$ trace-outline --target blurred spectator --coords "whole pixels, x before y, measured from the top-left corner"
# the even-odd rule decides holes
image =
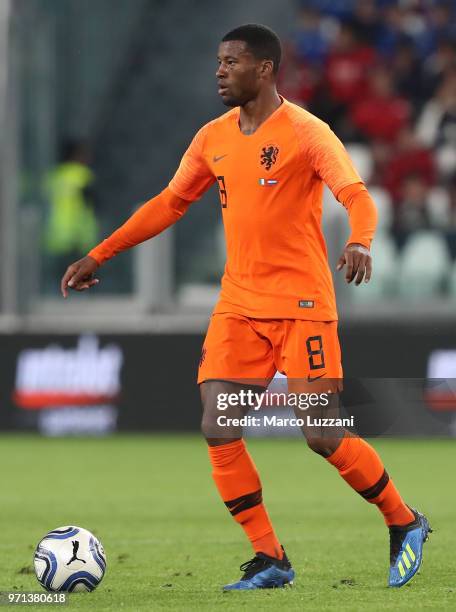
[[[376,56],[375,50],[361,42],[352,23],[341,23],[340,29],[331,47],[327,57],[322,85],[318,89],[309,110],[331,125],[338,135],[345,140],[350,139],[352,135],[353,129],[348,119],[347,110],[350,104],[356,100],[361,99],[365,92],[367,71],[375,64]]]
[[[307,106],[313,97],[320,80],[320,72],[316,66],[304,61],[299,61],[292,46],[289,46],[285,51],[281,65],[278,80],[279,89],[285,98],[293,102],[302,106]]]
[[[384,28],[379,10],[375,0],[358,0],[355,6],[353,16],[353,24],[360,40],[369,45],[376,44]]]
[[[369,143],[373,162],[373,171],[371,177],[371,184],[378,186],[383,185],[392,154],[393,148],[391,144],[380,140],[374,140]]]
[[[414,105],[419,105],[424,93],[422,63],[418,57],[415,45],[410,41],[404,40],[399,42],[393,55],[390,62],[391,73],[396,86],[397,93],[403,97],[409,99]]]
[[[355,4],[355,0],[301,0],[301,6],[309,7],[310,6],[317,9],[326,15],[340,19],[345,19],[351,16]]]
[[[456,36],[452,39],[444,39],[439,42],[436,49],[423,63],[423,80],[425,87],[423,93],[423,97],[427,98],[433,95],[444,77],[450,70],[456,68]]]
[[[437,48],[439,42],[444,40],[451,41],[456,39],[456,24],[455,5],[448,1],[439,1],[432,4],[427,11],[427,26],[418,38],[417,42],[422,56],[425,57],[433,53]]]
[[[69,264],[85,255],[90,248],[97,242],[98,234],[98,225],[93,206],[93,192],[94,176],[89,167],[89,151],[86,143],[79,141],[69,141],[64,144],[60,162],[50,170],[45,178],[44,185],[45,198],[48,204],[45,216],[44,233],[44,250],[47,257],[46,267],[48,272],[48,287],[55,285],[57,279]]]
[[[383,11],[383,26],[376,41],[376,49],[383,55],[388,56],[392,56],[399,43],[409,40],[409,39],[405,33],[404,18],[405,20],[405,9],[391,2]]]
[[[420,176],[423,183],[429,188],[434,184],[436,179],[435,166],[432,151],[422,146],[417,139],[411,127],[406,126],[402,128],[398,135],[397,141],[384,172],[383,183],[390,193],[393,199],[393,202],[397,202],[405,197],[403,190],[408,177],[413,176]]]
[[[349,104],[361,98],[364,94],[367,72],[375,64],[376,54],[374,49],[359,40],[355,26],[351,22],[341,24],[341,28],[328,56],[326,68],[326,78],[330,96],[335,104]]]
[[[364,137],[392,142],[395,138],[398,131],[409,121],[411,113],[411,107],[409,102],[395,93],[393,80],[390,72],[385,66],[379,66],[370,73],[367,93],[352,105],[351,118],[354,125]]]
[[[293,36],[293,42],[296,56],[298,60],[313,63],[322,63],[326,56],[328,48],[328,41],[322,28],[321,15],[315,8],[303,7],[300,11],[296,30]]]
[[[430,228],[430,221],[427,212],[427,199],[429,188],[424,179],[418,173],[405,178],[402,185],[402,198],[396,212],[396,229],[402,233],[406,233]]]
[[[412,40],[417,49],[417,50],[421,57],[425,56],[430,50],[431,43],[428,41],[433,38],[430,29],[430,24],[426,19],[426,17],[418,0],[402,4],[402,30],[405,36]]]
[[[456,147],[456,68],[447,73],[441,84],[436,91],[435,96],[426,103],[418,120],[417,125],[417,134],[422,143],[429,147],[449,144]]]

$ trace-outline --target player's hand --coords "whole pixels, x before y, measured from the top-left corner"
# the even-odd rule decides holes
[[[362,245],[357,243],[350,243],[345,248],[343,253],[339,259],[337,266],[337,270],[341,270],[346,265],[345,278],[347,283],[351,283],[355,278],[355,284],[358,285],[364,280],[366,283],[370,280],[372,272],[372,260],[369,249]]]
[[[61,292],[64,298],[66,298],[68,294],[68,287],[76,291],[84,291],[99,283],[99,279],[94,278],[94,274],[99,265],[95,259],[89,256],[87,256],[70,265],[63,276],[61,282]]]

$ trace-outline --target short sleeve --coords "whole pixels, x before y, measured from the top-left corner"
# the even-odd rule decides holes
[[[330,189],[336,198],[341,190],[345,187],[352,184],[363,182],[352,162],[343,144],[327,124],[318,120],[309,125],[306,136],[304,147],[305,152],[308,157],[311,164],[315,171]]]
[[[186,201],[193,201],[198,200],[209,187],[214,183],[215,179],[204,159],[204,146],[206,134],[208,127],[207,125],[198,131],[184,155],[180,163],[179,167],[169,185],[169,189],[176,195]]]

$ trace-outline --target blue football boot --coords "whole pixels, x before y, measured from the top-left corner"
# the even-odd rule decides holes
[[[295,573],[284,551],[283,559],[274,558],[260,552],[254,558],[240,566],[240,570],[244,573],[242,577],[238,582],[224,586],[222,591],[241,590],[248,590],[270,588],[280,588],[292,585]]]
[[[422,554],[423,544],[428,538],[428,534],[432,532],[428,521],[424,515],[411,508],[410,509],[415,516],[415,520],[410,524],[403,526],[392,526],[389,528],[390,536],[390,562],[389,587],[401,587],[407,583],[415,574],[420,568],[422,561]]]

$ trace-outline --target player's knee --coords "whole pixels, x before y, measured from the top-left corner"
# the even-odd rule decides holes
[[[308,447],[313,451],[318,454],[326,458],[330,456],[337,448],[341,440],[316,437],[311,437],[311,436],[306,439]]]
[[[214,436],[214,431],[217,424],[212,414],[208,411],[203,411],[203,415],[201,421],[201,431],[205,438],[209,439]]]
[[[211,438],[214,434],[214,429],[216,426],[216,412],[214,386],[213,384],[203,383],[200,387],[200,389],[203,411],[201,422],[201,431],[206,438]]]

